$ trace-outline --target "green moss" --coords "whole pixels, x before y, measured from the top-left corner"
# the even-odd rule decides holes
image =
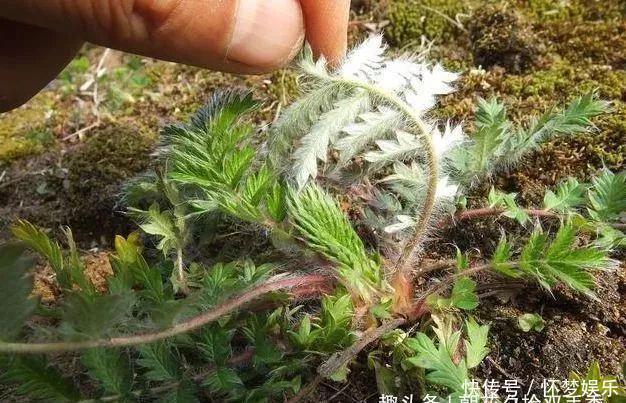
[[[604,64],[611,65],[617,68],[622,68],[626,63],[626,27],[626,20],[610,21],[586,22],[580,23],[571,21],[546,24],[545,28],[551,52],[578,64],[584,61],[596,64]]]
[[[598,21],[599,20],[619,19],[626,15],[626,3],[619,1],[593,0],[571,0],[567,1],[557,0],[517,0],[516,7],[524,12],[534,20],[538,22],[576,20]]]
[[[69,154],[66,165],[68,172],[67,178],[66,207],[69,211],[71,227],[84,234],[101,234],[110,232],[111,236],[119,228],[120,220],[116,219],[114,211],[122,183],[137,174],[147,169],[150,161],[149,155],[154,146],[155,138],[130,124],[122,126],[109,126],[93,132],[85,143]]]
[[[473,14],[468,24],[475,64],[487,67],[498,65],[504,67],[511,72],[519,72],[524,70],[532,64],[539,53],[538,40],[533,34],[530,25],[514,10],[502,4],[495,4],[481,7]]]
[[[414,41],[419,41],[422,35],[430,39],[447,40],[461,32],[454,22],[459,14],[463,14],[468,11],[466,2],[459,0],[425,0],[421,1],[403,0],[390,1],[387,12],[389,24],[385,29],[386,36],[392,45],[402,47]]]
[[[0,162],[7,162],[17,158],[41,153],[45,149],[51,147],[55,142],[54,137],[49,127],[49,123],[47,116],[52,109],[51,105],[52,101],[46,94],[41,94],[26,105],[3,115],[0,121]]]

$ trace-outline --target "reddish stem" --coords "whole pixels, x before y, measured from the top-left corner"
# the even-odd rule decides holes
[[[204,312],[185,321],[163,330],[151,333],[102,339],[73,342],[18,343],[8,343],[0,342],[0,352],[22,354],[28,354],[62,352],[79,350],[100,347],[119,347],[150,343],[193,331],[214,321],[238,309],[249,302],[271,292],[283,289],[296,289],[303,287],[309,290],[316,285],[320,286],[332,280],[328,275],[316,274],[296,276],[267,282],[234,297],[208,311]]]

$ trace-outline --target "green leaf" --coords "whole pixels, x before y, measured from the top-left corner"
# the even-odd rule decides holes
[[[72,232],[69,227],[64,227],[63,231],[66,237],[69,248],[68,257],[66,261],[66,269],[69,273],[72,282],[77,285],[85,293],[89,295],[95,295],[97,292],[93,284],[86,276],[84,272],[84,265],[80,259],[75,241],[74,241]]]
[[[505,236],[502,236],[494,252],[492,259],[492,263],[496,271],[506,276],[516,278],[520,277],[522,274],[520,271],[515,269],[514,264],[511,263],[511,259],[513,254],[512,250],[512,246],[507,240]]]
[[[125,352],[117,349],[94,348],[86,351],[82,356],[82,362],[87,368],[91,377],[100,382],[105,392],[109,394],[114,394],[124,396],[128,395],[132,391],[133,375],[129,358]]]
[[[132,208],[133,213],[141,214],[143,223],[139,227],[148,234],[156,236],[160,240],[156,247],[166,255],[171,251],[176,249],[181,241],[175,225],[173,215],[168,211],[161,211],[159,205],[153,202],[148,211],[143,212]]]
[[[585,203],[585,193],[589,186],[580,183],[574,178],[569,178],[564,182],[560,183],[556,190],[556,194],[548,189],[544,197],[544,208],[559,213],[567,213],[580,206]]]
[[[593,187],[589,194],[589,212],[592,218],[601,221],[608,221],[616,219],[626,211],[626,171],[616,174],[605,168],[600,175],[593,178],[592,183]]]
[[[63,378],[57,369],[52,367],[42,358],[34,356],[20,356],[12,358],[2,358],[2,366],[5,372],[0,375],[0,378],[3,382],[16,384],[16,393],[19,395],[26,395],[30,398],[56,402],[73,402],[79,400],[79,394],[75,389],[68,379]]]
[[[492,187],[488,196],[488,201],[491,208],[500,208],[504,209],[504,216],[514,219],[524,226],[531,219],[524,209],[520,208],[515,200],[516,196],[516,193],[505,193],[497,191]]]
[[[100,337],[113,334],[128,318],[135,302],[134,295],[130,293],[111,295],[97,295],[93,296],[82,293],[76,293],[69,296],[62,307],[62,320],[61,329],[62,333],[70,336],[83,338],[88,337]]]
[[[270,187],[273,186],[274,178],[266,166],[263,166],[260,170],[247,177],[243,186],[243,198],[249,202],[253,206],[258,206],[261,201],[266,197]]]
[[[275,183],[269,192],[266,203],[266,207],[271,217],[277,222],[282,222],[285,218],[287,214],[287,206],[286,191],[284,186],[279,183]]]
[[[202,332],[201,340],[195,344],[199,351],[205,359],[214,364],[219,365],[225,364],[232,354],[231,341],[234,331],[213,325]]]
[[[476,282],[468,277],[462,277],[455,281],[450,299],[453,305],[459,309],[468,310],[473,310],[478,306],[479,302],[476,292]]]
[[[452,391],[463,392],[463,386],[468,376],[467,368],[463,360],[458,365],[454,364],[453,360],[445,346],[445,341],[440,340],[439,347],[436,347],[433,341],[424,333],[418,333],[415,338],[410,338],[406,340],[406,345],[414,351],[416,355],[406,359],[406,363],[410,364],[417,367],[426,369],[426,380],[432,383],[450,388]]]
[[[454,247],[456,248],[456,258],[457,268],[460,272],[469,268],[469,258],[466,254],[462,253],[460,249],[458,247]]]
[[[367,300],[371,300],[381,281],[379,265],[372,259],[367,254],[363,243],[334,199],[316,185],[309,185],[299,193],[292,191],[289,203],[289,210],[294,225],[306,240],[307,246],[339,264],[339,273],[351,291]]]
[[[611,262],[607,255],[606,251],[591,247],[575,247],[575,230],[572,224],[562,225],[552,243],[548,245],[548,239],[546,235],[537,230],[532,234],[520,257],[519,264],[521,269],[538,280],[542,286],[548,289],[557,282],[561,282],[576,291],[583,293],[592,298],[596,298],[591,290],[596,282],[589,270],[608,268]]]
[[[18,239],[24,241],[27,245],[38,253],[48,261],[56,275],[56,279],[63,288],[70,289],[72,287],[70,275],[65,269],[61,249],[57,242],[52,241],[44,232],[27,221],[23,220],[19,220],[11,229],[14,236]]]
[[[36,305],[36,301],[30,297],[32,289],[32,281],[28,274],[27,270],[33,266],[34,262],[30,259],[23,256],[24,249],[21,245],[13,244],[0,245],[0,340],[8,341],[14,339],[20,332],[22,328],[35,309]]]
[[[466,357],[467,369],[476,368],[489,353],[490,349],[486,347],[488,338],[489,326],[487,325],[480,326],[473,318],[466,321],[466,327],[469,340],[465,341],[466,353]]]
[[[213,372],[203,381],[203,385],[209,388],[212,393],[221,394],[229,394],[232,390],[243,386],[243,382],[234,369],[222,367]]]
[[[180,358],[174,351],[171,345],[167,342],[159,342],[139,347],[140,357],[136,362],[139,366],[143,367],[146,371],[143,375],[147,380],[154,381],[175,381],[179,379],[180,375],[180,370],[179,366]]]
[[[487,101],[483,99],[478,99],[478,108],[476,114],[476,118],[477,130],[473,138],[474,142],[472,152],[472,157],[475,160],[473,170],[479,172],[487,172],[490,168],[494,154],[498,149],[503,141],[502,137],[508,129],[508,122],[506,118],[506,111],[503,104],[493,98]]]
[[[518,324],[521,330],[525,332],[533,331],[540,332],[544,329],[545,325],[545,321],[539,314],[533,313],[526,313],[518,317]]]
[[[296,345],[303,349],[308,349],[316,339],[316,333],[311,333],[311,319],[309,315],[305,315],[302,319],[298,327],[298,331],[296,332],[289,330],[287,332]]]
[[[330,375],[330,379],[336,382],[342,382],[342,383],[347,381],[347,377],[350,371],[348,365],[344,364],[336,371],[332,374]]]

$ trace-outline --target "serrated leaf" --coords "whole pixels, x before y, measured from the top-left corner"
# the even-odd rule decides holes
[[[144,368],[146,371],[143,375],[147,380],[154,381],[174,381],[179,379],[180,375],[179,361],[180,359],[175,352],[170,344],[166,342],[159,342],[139,347],[140,357],[136,362],[139,366]]]
[[[457,366],[453,361],[448,351],[440,341],[439,347],[436,347],[432,340],[424,333],[418,333],[415,338],[410,338],[406,340],[406,345],[413,350],[417,355],[407,358],[406,362],[417,367],[426,369],[426,379],[430,382],[447,387],[454,391],[462,392],[464,384],[468,375],[467,368],[463,360]]]
[[[209,388],[212,393],[228,394],[234,389],[243,386],[243,382],[234,369],[222,367],[213,372],[203,381],[203,385]]]
[[[607,221],[615,219],[626,210],[626,171],[616,174],[605,168],[600,175],[593,178],[592,183],[593,187],[589,194],[589,212],[592,218],[601,221]]]
[[[148,210],[143,216],[144,222],[140,226],[141,229],[148,234],[158,236],[159,242],[156,247],[165,254],[167,254],[172,250],[176,249],[179,239],[172,214],[168,210],[162,211],[157,203],[153,203]],[[136,214],[140,212],[135,209]]]
[[[490,350],[487,346],[489,327],[488,325],[481,326],[472,318],[466,321],[466,326],[468,338],[465,342],[466,352],[466,358],[467,368],[469,369],[477,367],[488,354],[489,354]]]
[[[591,247],[574,247],[575,237],[575,230],[571,224],[561,226],[552,243],[548,244],[548,236],[537,230],[532,234],[522,252],[519,262],[519,267],[527,273],[533,276],[547,289],[558,282],[562,282],[569,287],[590,297],[595,298],[592,291],[595,281],[589,270],[606,268],[611,264],[607,256],[606,251]]]
[[[195,344],[204,358],[213,364],[221,365],[225,364],[232,354],[231,341],[233,332],[218,326],[211,326],[202,333],[201,340]]]
[[[549,190],[546,193],[544,197],[544,208],[559,213],[566,213],[583,204],[585,200],[584,195],[588,187],[587,185],[579,183],[575,178],[568,178],[566,181],[561,183],[557,188],[555,193]]]
[[[126,396],[132,389],[133,379],[133,375],[129,358],[126,353],[118,349],[95,348],[86,351],[82,356],[81,361],[87,368],[91,377],[99,381],[106,393]]]
[[[38,253],[47,260],[55,273],[57,280],[61,286],[67,289],[71,289],[71,281],[70,274],[65,270],[62,252],[60,247],[57,242],[52,241],[44,232],[27,221],[23,220],[19,220],[11,229],[14,236],[18,239],[24,241],[27,245]]]
[[[380,282],[380,271],[377,263],[368,256],[363,243],[334,199],[316,185],[310,185],[298,193],[292,192],[289,201],[289,211],[295,227],[306,239],[307,246],[339,264],[339,274],[356,295],[360,295],[367,300],[372,299],[372,294]]]
[[[462,277],[455,281],[450,299],[453,305],[459,309],[468,310],[474,309],[478,306],[479,302],[476,292],[476,282],[468,277]]]

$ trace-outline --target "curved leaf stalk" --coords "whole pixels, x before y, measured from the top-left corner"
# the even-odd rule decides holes
[[[431,132],[426,123],[402,99],[395,95],[384,91],[374,86],[359,81],[342,78],[333,77],[332,80],[363,89],[368,92],[373,96],[395,107],[411,122],[419,129],[425,147],[428,172],[427,184],[426,188],[425,199],[417,216],[418,223],[413,231],[413,233],[403,246],[402,252],[394,264],[394,268],[398,270],[401,274],[409,271],[412,263],[421,243],[421,241],[428,229],[430,220],[435,208],[437,188],[439,179],[439,161],[432,138]]]
[[[240,308],[244,305],[270,292],[288,289],[296,289],[300,287],[310,287],[327,283],[330,279],[328,275],[316,274],[297,276],[267,282],[232,298],[210,310],[200,314],[166,329],[150,333],[102,339],[79,341],[74,342],[70,341],[35,343],[14,343],[0,342],[0,353],[25,354],[34,354],[64,352],[100,347],[122,347],[150,343],[165,339],[196,330]]]

